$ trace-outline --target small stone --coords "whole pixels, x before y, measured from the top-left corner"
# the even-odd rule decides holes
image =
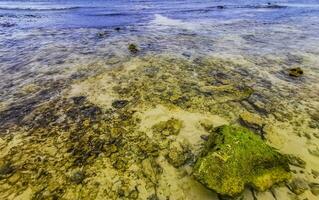
[[[114,28],[115,31],[120,31],[122,29],[119,27]]]
[[[81,171],[76,171],[78,172],[73,173],[71,177],[70,178],[71,181],[77,184],[81,184],[85,178],[85,173]]]
[[[126,100],[115,100],[114,102],[113,100],[112,107],[119,109],[124,107],[130,102]]]
[[[129,44],[128,49],[131,53],[135,54],[136,53],[139,51],[137,47],[137,45],[133,44]]]
[[[303,193],[308,189],[309,189],[307,182],[304,179],[300,178],[296,178],[292,180],[291,183],[288,184],[289,189],[294,193],[298,195],[302,194]]]
[[[261,117],[253,113],[249,112],[242,112],[239,117],[241,124],[249,128],[255,129],[256,130],[261,131],[264,126],[264,125],[263,121]]]
[[[199,137],[205,141],[208,141],[209,137],[208,135],[202,135]]]
[[[73,100],[74,104],[79,105],[79,104],[83,104],[85,102],[86,98],[85,96],[78,96],[70,98]]]
[[[297,68],[292,68],[288,70],[289,76],[296,77],[301,77],[299,76],[303,75],[303,70],[299,67],[295,67]]]
[[[108,32],[106,31],[100,31],[102,32],[98,32],[97,35],[99,38],[104,38],[108,36]]]

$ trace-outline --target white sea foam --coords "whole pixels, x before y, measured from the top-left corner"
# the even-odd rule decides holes
[[[188,22],[176,19],[172,19],[159,14],[155,14],[155,16],[154,20],[151,21],[151,24],[159,26],[166,26],[170,27],[186,29],[191,30],[199,29],[201,25],[202,24],[191,23],[193,22]]]

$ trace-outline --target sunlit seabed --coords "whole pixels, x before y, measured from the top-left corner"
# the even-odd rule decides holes
[[[153,13],[148,21],[135,24],[117,25],[121,30],[107,27],[70,27],[66,28],[38,27],[36,17],[27,22],[24,16],[16,26],[1,29],[0,50],[1,89],[0,98],[0,195],[1,199],[164,199],[217,199],[217,195],[200,184],[192,176],[193,166],[208,133],[205,127],[242,123],[243,116],[254,115],[254,131],[264,137],[265,142],[284,154],[291,154],[300,158],[307,164],[300,162],[290,166],[293,175],[292,179],[301,178],[309,185],[304,193],[297,195],[288,184],[280,184],[264,192],[258,192],[248,188],[238,199],[295,199],[316,199],[314,190],[318,191],[319,141],[319,86],[318,31],[319,27],[316,6],[311,6],[311,14],[296,16],[283,10],[289,17],[267,20],[267,13],[260,16],[256,13],[277,12],[264,6],[253,11],[246,6],[243,10],[234,9],[233,13],[238,13],[237,17],[224,19],[218,18],[174,18],[169,15]],[[179,125],[175,134],[157,134],[154,124],[176,119]],[[290,77],[288,69],[299,66],[305,73],[300,77]],[[136,44],[140,52],[134,54],[129,52],[128,47],[131,43]],[[18,28],[33,21],[36,27],[25,29]],[[294,9],[305,9],[310,7],[295,4]]]

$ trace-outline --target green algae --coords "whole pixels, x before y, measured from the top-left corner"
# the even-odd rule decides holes
[[[229,126],[221,126],[211,133],[209,140],[208,140],[202,157],[198,159],[194,168],[194,176],[207,187],[215,191],[220,194],[230,196],[235,196],[241,193],[246,185],[252,186],[258,190],[263,191],[269,188],[274,184],[284,181],[290,178],[288,159],[263,142],[260,137],[247,129],[241,127]]]

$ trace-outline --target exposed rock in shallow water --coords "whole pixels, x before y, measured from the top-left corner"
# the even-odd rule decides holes
[[[129,44],[128,49],[130,52],[135,54],[136,53],[139,51],[136,44]]]
[[[288,73],[289,71],[289,76],[296,77],[301,77],[299,76],[303,75],[303,70],[299,67],[294,68],[289,69]]]
[[[177,168],[185,164],[185,163],[193,158],[193,155],[188,146],[180,143],[178,142],[172,142],[168,150],[167,159],[170,164]]]
[[[284,181],[290,178],[288,159],[263,142],[260,137],[247,129],[242,127],[228,126],[221,126],[211,133],[210,137],[206,144],[202,157],[197,160],[194,170],[194,174],[195,178],[209,188],[222,195],[231,196],[235,196],[241,193],[247,184],[260,191],[263,191],[269,188],[274,184]]]
[[[262,130],[265,124],[264,125],[263,119],[259,116],[253,113],[248,112],[244,112],[240,114],[240,118],[239,118],[241,123],[245,126],[249,128],[253,129],[258,132],[258,133],[262,135]]]
[[[172,118],[167,121],[163,121],[156,124],[152,127],[153,131],[156,133],[163,135],[163,136],[176,135],[180,132],[180,130],[182,127],[182,123],[181,121],[177,119]]]

